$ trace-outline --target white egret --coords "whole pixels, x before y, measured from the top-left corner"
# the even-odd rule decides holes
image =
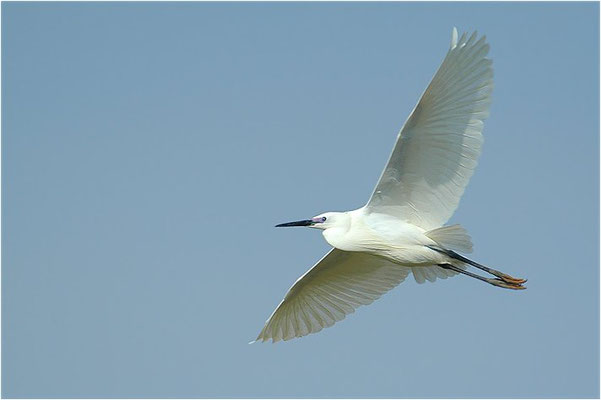
[[[369,304],[400,283],[411,273],[418,283],[463,274],[502,288],[524,290],[525,279],[515,278],[472,261],[457,253],[469,253],[472,249],[471,238],[460,225],[444,226],[455,210],[481,154],[483,121],[488,116],[493,86],[492,61],[486,58],[489,48],[484,36],[478,38],[476,32],[469,36],[464,34],[458,39],[457,30],[453,29],[450,49],[435,75],[398,135],[394,149],[370,199],[364,207],[353,211],[324,213],[310,219],[281,224],[276,227],[305,226],[322,230],[326,241],[333,247],[320,261],[296,281],[267,321],[256,340],[277,342],[317,332],[336,323],[362,305]],[[497,277],[489,278],[466,271],[467,266],[475,267]]]

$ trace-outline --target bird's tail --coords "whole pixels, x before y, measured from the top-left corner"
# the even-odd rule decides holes
[[[473,248],[470,236],[464,228],[460,225],[456,224],[457,225],[445,226],[428,231],[424,234],[427,236],[438,244],[442,248],[448,250],[452,250],[464,253],[471,253]]]

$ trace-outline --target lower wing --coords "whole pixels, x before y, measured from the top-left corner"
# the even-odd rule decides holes
[[[390,262],[382,258],[359,252],[347,252],[337,249],[333,249],[314,266],[294,283],[278,306],[269,318],[256,340],[267,341],[271,339],[274,343],[280,340],[287,340],[317,332],[333,325],[362,305],[368,305],[403,281],[412,270]]]

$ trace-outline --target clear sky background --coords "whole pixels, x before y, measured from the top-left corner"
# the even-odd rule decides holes
[[[2,397],[599,397],[599,5],[595,3],[252,4],[178,3],[2,3]],[[463,276],[419,285],[411,278],[370,306],[318,334],[283,343],[249,345],[291,284],[329,249],[317,230],[272,228],[277,223],[361,207],[369,197],[400,128],[447,51],[453,26],[487,34],[495,71],[495,93],[480,164],[451,223],[462,223],[473,236],[475,260],[529,280],[526,292],[502,290]]]

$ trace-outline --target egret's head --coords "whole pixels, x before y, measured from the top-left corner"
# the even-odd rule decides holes
[[[342,216],[346,216],[346,213],[331,212],[327,212],[307,220],[303,220],[279,224],[275,226],[278,227],[306,226],[312,228],[320,229],[324,230],[332,227],[341,222]]]

